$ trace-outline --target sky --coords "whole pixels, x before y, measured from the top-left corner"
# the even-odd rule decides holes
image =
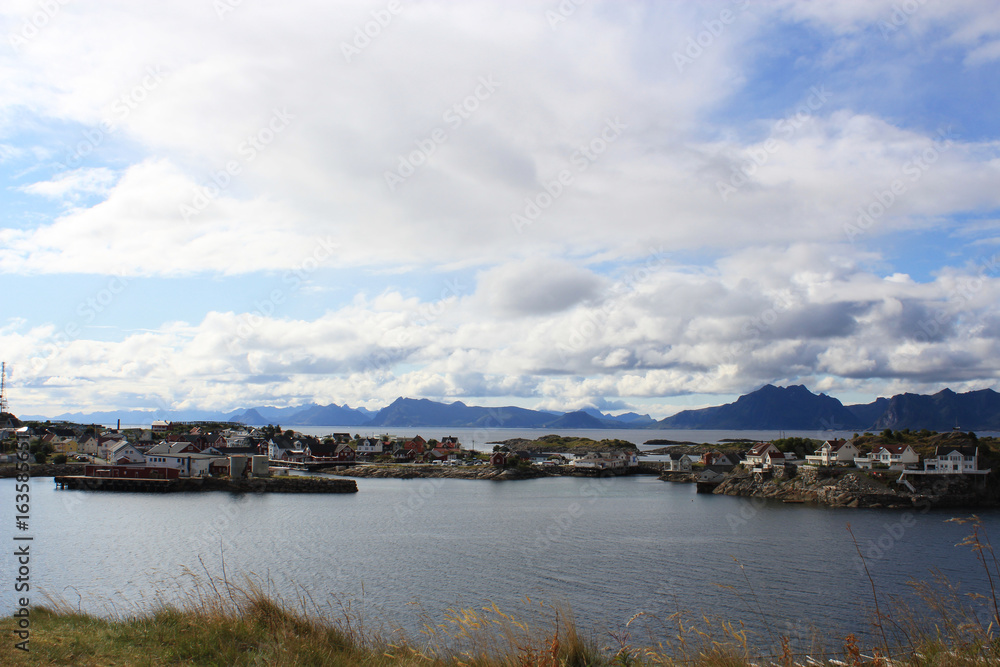
[[[138,4],[125,0],[5,0],[0,17],[0,356],[9,366],[7,395],[14,413],[54,415],[72,411],[207,409],[335,403],[378,409],[400,396],[557,410],[589,407],[663,417],[683,409],[723,403],[766,384],[801,384],[853,404],[903,392],[999,388],[1000,353],[1000,5],[989,0],[860,0],[680,2],[492,1],[181,0]]]

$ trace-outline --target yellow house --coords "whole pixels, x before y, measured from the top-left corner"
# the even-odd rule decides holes
[[[54,452],[70,455],[78,453],[79,445],[76,439],[65,439],[53,443]]]

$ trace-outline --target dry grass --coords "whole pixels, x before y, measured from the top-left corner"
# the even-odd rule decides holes
[[[637,667],[649,665],[707,667],[846,665],[853,667],[976,667],[1000,664],[1000,604],[993,584],[986,594],[962,595],[943,578],[911,584],[922,605],[917,609],[894,600],[878,600],[873,645],[848,634],[834,650],[815,640],[808,649],[767,627],[768,637],[753,638],[741,623],[676,613],[663,617],[641,612],[599,641],[578,631],[569,608],[524,600],[534,625],[491,604],[479,609],[449,609],[438,622],[424,615],[419,637],[407,638],[399,630],[371,629],[360,611],[345,603],[334,609],[321,609],[304,590],[292,605],[267,593],[270,586],[251,581],[242,586],[209,578],[197,579],[182,606],[162,606],[151,613],[100,618],[78,612],[62,601],[31,609],[31,653],[15,650],[13,618],[0,619],[0,630],[6,638],[0,646],[0,664],[112,666],[117,665],[315,665],[373,667]],[[1000,582],[1000,565],[979,519],[967,518],[973,532],[959,545],[973,549],[992,584]]]

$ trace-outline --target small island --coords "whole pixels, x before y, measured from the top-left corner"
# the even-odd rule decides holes
[[[973,433],[957,431],[944,433],[887,429],[879,434],[856,434],[850,439],[819,440],[804,438],[787,438],[757,443],[746,449],[721,445],[703,445],[671,448],[671,460],[661,477],[665,481],[697,483],[699,492],[769,499],[791,503],[813,503],[839,507],[859,507],[903,509],[1000,507],[1000,483],[994,471],[1000,467],[1000,441],[993,437],[979,438]]]

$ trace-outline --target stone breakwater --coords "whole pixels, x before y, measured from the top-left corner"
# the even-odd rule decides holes
[[[860,471],[854,469],[801,467],[794,474],[774,477],[741,472],[733,473],[714,490],[715,494],[764,498],[789,502],[807,502],[839,507],[889,508],[893,509],[932,508],[973,508],[998,506],[998,496],[991,480],[980,476],[947,475],[906,477],[916,490],[912,491],[897,481],[900,472]]]
[[[84,464],[78,463],[70,464],[31,464],[29,473],[32,478],[39,477],[52,477],[64,475],[82,475],[84,470]],[[11,464],[9,465],[0,466],[0,478],[12,478],[16,476],[17,472],[15,465]]]
[[[112,492],[141,492],[158,493],[220,491],[234,493],[356,493],[358,489],[355,480],[300,476],[263,477],[243,479],[231,479],[223,477],[207,477],[164,479],[154,479],[113,477],[91,477],[70,474],[53,476],[53,481],[58,487],[73,490]]]

